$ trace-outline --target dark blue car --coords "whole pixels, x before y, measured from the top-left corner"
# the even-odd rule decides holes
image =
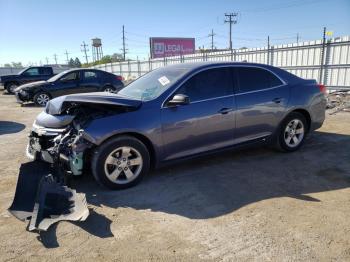
[[[45,81],[39,81],[26,84],[20,86],[14,90],[18,103],[32,101],[39,106],[45,106],[50,99],[64,95],[79,93],[95,92],[99,91],[116,92],[120,90],[123,86],[122,77],[101,70],[91,69],[72,69],[63,72],[52,77]]]
[[[74,175],[81,175],[84,165],[88,165],[97,181],[101,184],[113,189],[125,188],[135,185],[146,175],[151,167],[158,167],[171,161],[195,156],[228,148],[254,143],[271,143],[281,150],[291,152],[300,148],[309,132],[321,127],[325,118],[325,87],[317,84],[315,80],[305,80],[278,68],[266,65],[247,63],[194,63],[173,65],[152,71],[127,86],[116,94],[95,93],[64,96],[51,100],[47,105],[46,110],[38,116],[33,126],[26,154],[33,159],[42,159],[47,162],[64,161],[68,170]]]

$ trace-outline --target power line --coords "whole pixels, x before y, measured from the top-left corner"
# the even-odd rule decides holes
[[[227,20],[226,18],[224,22],[227,23],[229,23],[229,49],[232,50],[232,24],[236,24],[237,22],[236,18],[238,15],[238,13],[225,13],[225,17],[229,19]]]
[[[66,55],[66,60],[68,66],[69,63],[69,59],[68,55],[69,55],[68,51],[66,50],[64,54]]]
[[[81,46],[81,51],[84,52],[85,56],[86,63],[88,64],[89,62],[88,61],[88,57],[87,53],[89,50],[87,48],[88,45],[84,43],[86,42],[84,40],[83,43]]]
[[[123,48],[122,46],[123,56],[123,57],[124,62],[126,58],[126,54],[125,41],[125,35],[124,24],[122,27],[122,42]]]
[[[53,55],[55,62],[56,66],[57,64],[57,54],[55,54]]]
[[[212,33],[207,36],[211,37],[211,49],[213,52],[214,48],[214,36],[216,35],[213,30],[212,28],[211,32]]]

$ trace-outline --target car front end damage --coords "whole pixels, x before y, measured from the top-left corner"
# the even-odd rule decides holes
[[[50,225],[61,220],[85,220],[89,213],[86,201],[85,194],[79,193],[68,187],[69,177],[82,175],[91,151],[96,145],[84,138],[86,135],[84,129],[94,119],[125,112],[135,109],[140,103],[121,103],[119,98],[112,94],[105,93],[94,96],[92,92],[90,96],[81,94],[77,95],[61,97],[51,100],[44,111],[37,116],[29,136],[29,140],[26,150],[26,154],[31,161],[22,165],[20,169],[14,201],[9,210],[13,215],[22,220],[30,219],[29,230],[47,230]]]

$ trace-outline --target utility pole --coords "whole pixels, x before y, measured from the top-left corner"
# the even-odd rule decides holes
[[[83,43],[81,46],[81,51],[84,52],[87,65],[89,62],[88,61],[88,57],[87,53],[89,50],[87,48],[88,45],[84,43],[86,42],[84,40]]]
[[[324,27],[323,30],[323,38],[322,42],[321,57],[320,66],[319,83],[322,84],[323,82],[323,75],[324,59],[325,48],[326,40],[326,27]]]
[[[57,54],[54,54],[53,56],[56,64],[57,66]]]
[[[122,37],[123,49],[122,47],[123,55],[123,59],[125,62],[126,57],[126,53],[125,42],[125,35],[124,24],[122,27]]]
[[[228,18],[223,22],[228,23],[229,23],[229,48],[232,52],[232,24],[236,24],[237,23],[237,19],[238,13],[225,13],[225,17]]]
[[[68,58],[69,52],[68,54],[67,49],[64,54],[66,55],[66,60],[68,66],[69,63],[69,56]]]
[[[48,65],[49,64],[49,60],[47,56],[45,59],[46,59],[46,64]]]
[[[211,34],[207,35],[210,37],[211,37],[211,50],[213,53],[214,45],[214,36],[216,35],[213,30],[212,28]]]
[[[299,39],[300,39],[299,33],[297,33],[297,39],[296,37],[297,43],[299,43]]]
[[[270,38],[268,35],[267,42],[267,63],[269,66],[270,62]]]

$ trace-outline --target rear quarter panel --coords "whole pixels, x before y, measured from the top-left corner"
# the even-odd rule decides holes
[[[291,94],[286,115],[292,111],[299,109],[305,110],[310,114],[311,122],[310,131],[314,130],[320,127],[323,123],[325,119],[326,99],[323,93],[320,92],[319,88],[316,84],[300,83],[291,86]]]

